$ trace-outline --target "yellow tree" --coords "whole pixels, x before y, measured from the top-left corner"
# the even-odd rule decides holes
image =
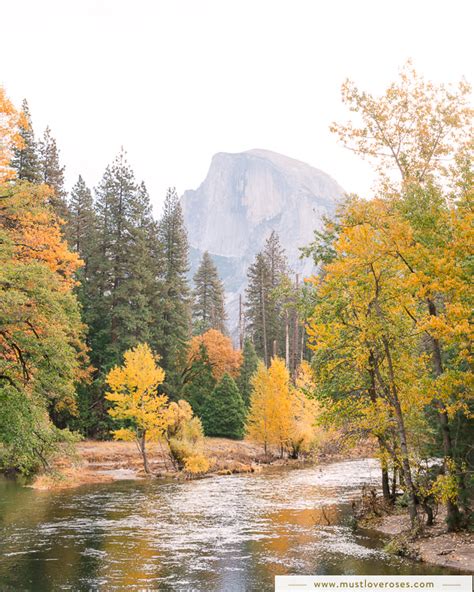
[[[145,472],[150,473],[146,447],[147,440],[156,441],[162,437],[170,419],[167,409],[168,396],[158,394],[157,387],[164,382],[165,372],[156,363],[156,358],[147,344],[140,344],[124,353],[124,365],[120,367],[114,367],[107,376],[106,381],[110,389],[106,394],[106,399],[112,402],[113,406],[108,412],[112,418],[123,422],[127,426],[113,431],[116,440],[135,441],[143,459]]]
[[[359,89],[351,81],[343,84],[343,99],[357,121],[333,125],[333,129],[347,147],[373,162],[378,173],[380,196],[391,203],[411,226],[411,241],[400,246],[392,233],[392,253],[402,261],[408,273],[406,282],[422,306],[407,311],[425,336],[423,343],[431,359],[431,389],[441,431],[445,471],[450,473],[457,464],[450,461],[457,455],[453,441],[451,421],[459,408],[459,394],[470,390],[459,388],[459,382],[469,383],[473,379],[466,373],[459,379],[459,368],[467,366],[458,356],[471,349],[472,338],[468,329],[470,284],[468,258],[464,250],[472,248],[472,229],[467,221],[472,214],[472,120],[473,110],[469,103],[470,86],[463,81],[456,87],[425,81],[408,62],[401,72],[399,80],[391,85],[382,96],[376,97]],[[451,499],[448,503],[448,521],[454,529],[459,522],[459,511]],[[457,391],[458,401],[453,406],[453,396]],[[459,462],[455,473],[461,475]]]
[[[167,426],[164,433],[164,437],[169,447],[172,462],[175,468],[184,469],[189,473],[194,474],[204,473],[209,469],[210,461],[203,453],[204,434],[200,419],[196,416],[194,416],[192,408],[188,402],[180,399],[178,402],[171,402],[168,407],[166,413]]]
[[[392,244],[384,231],[384,202],[380,200],[369,202],[355,199],[347,203],[339,224],[338,235],[332,244],[334,256],[324,267],[324,274],[320,280],[314,279],[317,286],[317,304],[308,327],[311,345],[316,354],[315,365],[319,383],[339,405],[341,399],[349,399],[353,404],[341,403],[349,413],[356,415],[382,442],[387,449],[389,445],[385,429],[381,430],[382,426],[392,426],[396,434],[401,467],[409,499],[409,508],[412,521],[416,521],[416,489],[414,481],[408,424],[410,415],[421,412],[429,400],[423,392],[422,381],[426,367],[424,357],[419,351],[419,332],[406,312],[415,305],[411,292],[405,290],[407,271],[401,260],[393,256]],[[401,220],[399,241],[409,240],[409,226]]]
[[[291,458],[297,458],[302,452],[308,452],[316,437],[316,421],[320,411],[319,406],[313,395],[315,387],[311,368],[308,362],[303,361],[297,369],[295,381],[295,387],[291,388],[290,395],[291,423],[289,438],[289,450]]]
[[[388,87],[383,95],[375,96],[358,88],[354,82],[347,80],[342,87],[342,99],[354,116],[354,120],[342,124],[334,123],[331,127],[346,147],[373,163],[378,174],[381,189],[384,194],[400,194],[413,184],[426,186],[450,176],[450,168],[457,156],[472,147],[472,119],[473,111],[469,103],[471,86],[462,80],[457,86],[434,83],[426,80],[416,72],[409,60],[401,70],[399,79]]]
[[[271,441],[271,425],[273,408],[271,398],[271,391],[269,381],[268,370],[263,362],[259,362],[257,369],[251,380],[251,391],[249,412],[247,417],[246,428],[247,436],[251,439],[264,445],[265,456],[268,452],[268,447]]]
[[[279,358],[273,358],[270,366],[267,370],[264,364],[260,362],[252,381],[252,390],[249,413],[247,419],[247,433],[250,438],[263,444],[266,455],[270,446],[278,447],[281,457],[289,444],[292,426],[290,380],[289,373],[283,360]]]

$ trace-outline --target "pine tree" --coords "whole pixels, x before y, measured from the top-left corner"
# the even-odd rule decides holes
[[[234,380],[226,373],[219,383],[214,389],[210,397],[205,402],[202,416],[203,426],[207,436],[224,437],[236,439],[242,439],[244,434],[245,411],[245,407],[237,386]]]
[[[142,342],[149,342],[154,349],[158,346],[153,330],[154,321],[153,308],[161,282],[155,256],[157,229],[152,217],[150,199],[144,184],[137,184],[132,170],[127,161],[123,149],[111,166],[107,167],[100,184],[96,189],[95,218],[90,216],[90,196],[83,182],[78,182],[73,191],[71,202],[71,234],[78,236],[79,252],[86,262],[87,276],[80,289],[83,293],[83,315],[89,327],[88,341],[92,363],[97,370],[93,386],[80,396],[81,417],[87,425],[86,432],[96,434],[110,427],[102,395],[102,387],[105,374],[111,367],[119,362],[124,352]],[[87,243],[80,235],[81,214],[90,218],[91,228]]]
[[[272,290],[280,284],[282,278],[287,274],[287,262],[285,252],[280,243],[279,235],[274,231],[272,231],[265,244],[263,253],[269,267],[270,273],[270,282]]]
[[[53,189],[54,195],[50,200],[50,204],[58,215],[64,219],[68,218],[67,217],[66,192],[64,186],[64,171],[65,167],[60,165],[59,152],[56,142],[48,125],[38,145],[39,177],[40,182],[48,185]]]
[[[287,265],[284,250],[281,246],[278,235],[273,231],[265,243],[263,251],[257,254],[255,261],[249,268],[247,276],[248,280],[248,286],[246,292],[245,312],[248,330],[255,346],[257,352],[264,360],[267,367],[272,357],[283,354],[285,346],[284,298],[280,288],[287,279]]]
[[[187,341],[190,335],[190,292],[187,279],[189,250],[187,236],[180,202],[175,188],[170,188],[167,193],[162,217],[158,225],[158,240],[161,247],[161,278],[162,282],[159,308],[155,312],[156,332],[161,337],[157,348],[161,356],[162,364],[166,372],[166,390],[171,397],[176,396],[180,387],[179,368],[184,365],[186,346]]]
[[[79,253],[86,266],[91,252],[91,248],[89,244],[92,240],[97,230],[97,223],[93,201],[92,194],[81,175],[79,175],[78,180],[72,189],[68,206],[68,222],[66,230],[66,234],[69,246],[74,250]]]
[[[210,329],[215,329],[225,334],[226,330],[225,324],[226,318],[224,299],[224,289],[223,284],[219,277],[217,269],[207,250],[203,255],[200,266],[194,276],[194,282],[193,305],[192,309],[194,324],[194,331],[197,335],[203,333]]]
[[[22,141],[22,147],[14,147],[12,160],[10,164],[16,171],[18,179],[28,181],[34,183],[38,182],[40,177],[39,172],[39,166],[37,148],[37,144],[35,140],[31,116],[26,98],[22,104],[22,109],[20,130],[20,134]]]
[[[72,190],[68,208],[68,222],[65,228],[67,241],[71,249],[80,255],[83,265],[76,274],[78,285],[75,290],[81,303],[83,319],[89,327],[91,320],[91,309],[93,305],[96,288],[94,284],[96,279],[95,271],[97,259],[98,222],[94,207],[92,194],[80,175]]]
[[[243,359],[239,375],[237,379],[237,384],[245,405],[248,409],[250,402],[251,390],[252,392],[251,380],[257,369],[258,363],[258,358],[253,343],[247,338],[244,343],[243,352]]]
[[[205,403],[210,396],[216,385],[216,381],[213,376],[208,354],[205,345],[201,342],[198,355],[194,357],[192,362],[186,373],[186,382],[183,391],[183,396],[190,404],[195,414],[200,417],[202,416]]]
[[[263,358],[266,365],[268,365],[271,352],[269,345],[268,334],[268,315],[267,311],[271,307],[270,296],[271,285],[270,280],[270,270],[263,254],[259,253],[256,257],[255,262],[249,267],[247,275],[248,285],[246,292],[245,314],[246,318],[246,329],[251,337],[258,355]]]
[[[107,168],[103,178],[97,190],[97,207],[99,230],[97,275],[98,293],[98,323],[106,334],[106,357],[114,364],[125,351],[139,342],[145,342],[150,338],[149,331],[152,319],[149,303],[154,280],[157,272],[154,268],[149,245],[154,233],[154,228],[149,197],[144,184],[137,185],[133,172],[126,159],[126,153],[122,150],[111,166]]]
[[[145,336],[150,340],[152,347],[156,348],[158,344],[152,340],[152,333],[151,326],[153,322],[152,308],[155,291],[161,286],[160,273],[160,267],[155,256],[156,251],[159,250],[157,232],[157,224],[153,218],[151,202],[145,183],[141,182],[138,186],[135,200],[132,205],[132,220],[131,239],[134,244],[133,249],[133,257],[135,264],[130,271],[131,288],[134,295],[132,299],[132,308],[143,311],[143,314],[137,317],[133,331],[136,338],[143,341]]]
[[[285,338],[284,331],[285,322],[284,317],[284,305],[285,299],[281,292],[281,286],[286,281],[288,274],[287,262],[285,252],[281,245],[278,234],[273,230],[265,244],[263,253],[266,260],[269,271],[269,303],[266,309],[267,321],[267,329],[268,349],[272,352],[272,356],[279,355],[283,355],[284,351]]]

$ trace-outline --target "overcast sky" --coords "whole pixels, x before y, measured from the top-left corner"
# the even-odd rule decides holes
[[[0,0],[2,23],[0,63],[0,82],[17,105],[24,96],[28,99],[37,135],[49,124],[60,148],[70,187],[80,172],[91,186],[95,184],[123,144],[138,178],[146,181],[158,212],[167,186],[176,185],[178,192],[197,187],[205,177],[212,155],[218,151],[237,152],[253,148],[270,149],[304,161],[331,174],[346,190],[368,195],[372,183],[371,168],[342,148],[327,128],[332,121],[346,118],[340,99],[340,85],[347,76],[371,91],[381,90],[396,76],[399,66],[410,56],[418,70],[439,81],[456,81],[464,74],[472,83],[472,42],[473,2],[457,0],[442,1],[277,0]]]

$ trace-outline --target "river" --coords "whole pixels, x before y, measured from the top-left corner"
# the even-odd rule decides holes
[[[390,556],[384,553],[382,540],[372,531],[353,532],[350,525],[350,504],[364,483],[379,484],[379,469],[375,460],[356,460],[294,470],[282,469],[251,475],[232,475],[185,482],[121,481],[50,492],[37,491],[0,478],[0,590],[47,592],[59,590],[81,591],[152,590],[179,592],[271,592],[275,574],[435,574],[451,572]]]

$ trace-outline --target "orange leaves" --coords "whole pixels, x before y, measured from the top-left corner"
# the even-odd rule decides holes
[[[24,119],[16,110],[11,102],[6,95],[4,90],[0,85],[0,184],[1,184],[15,177],[15,171],[9,166],[12,156],[12,150],[16,147],[21,147],[22,141],[19,131],[19,127],[24,123]]]
[[[61,238],[61,222],[47,205],[47,201],[53,191],[45,185],[38,185],[25,182],[13,185],[5,185],[0,188],[0,213],[3,225],[9,229],[9,238],[14,249],[13,256],[14,260],[20,263],[40,262],[45,264],[52,272],[57,273],[65,290],[71,289],[75,282],[73,276],[82,263],[76,253],[69,251],[67,243]]]
[[[202,335],[196,336],[191,339],[188,357],[190,363],[199,356],[200,345],[204,343],[209,360],[214,378],[219,381],[226,372],[235,379],[237,377],[242,361],[242,355],[240,351],[235,350],[229,337],[214,329],[211,329]]]

